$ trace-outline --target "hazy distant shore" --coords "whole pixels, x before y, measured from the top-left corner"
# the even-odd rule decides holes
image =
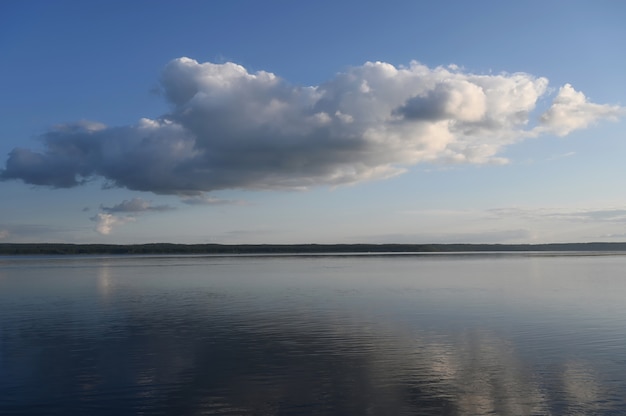
[[[118,245],[101,244],[7,243],[0,244],[0,255],[34,255],[38,254],[53,255],[108,254],[128,255],[135,254],[306,254],[329,253],[413,253],[462,252],[553,251],[626,251],[626,242],[612,243],[595,242],[591,243],[517,244],[237,244],[233,245],[221,244],[179,244],[161,243]]]

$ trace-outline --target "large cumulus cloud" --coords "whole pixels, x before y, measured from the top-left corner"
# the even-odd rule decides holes
[[[370,62],[347,71],[318,86],[304,87],[291,84],[271,73],[261,71],[253,73],[234,63],[200,63],[187,57],[170,61],[163,71],[161,86],[172,111],[154,119],[143,118],[135,126],[107,127],[97,123],[84,122],[60,126],[41,136],[43,150],[16,148],[11,151],[0,176],[2,180],[18,179],[30,184],[62,188],[76,186],[94,178],[104,178],[106,185],[162,194],[195,195],[219,189],[296,189],[319,185],[340,185],[400,174],[408,166],[424,161],[448,163],[506,163],[499,155],[503,147],[523,139],[544,134],[564,135],[603,118],[615,118],[624,113],[623,107],[590,103],[584,95],[569,85],[563,86],[544,114],[534,114],[540,99],[547,95],[548,80],[523,73],[490,75],[471,74],[454,67],[432,69],[415,62],[404,68],[381,62]]]

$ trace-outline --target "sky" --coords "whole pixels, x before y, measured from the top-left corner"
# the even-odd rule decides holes
[[[619,1],[375,1],[88,1],[8,1],[0,2],[0,242],[128,243],[528,243],[626,241],[626,24],[626,3]]]

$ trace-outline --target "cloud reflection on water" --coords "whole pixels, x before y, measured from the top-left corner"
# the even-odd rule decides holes
[[[448,303],[452,299],[474,299],[467,290],[452,298],[440,290],[410,293],[410,310],[403,309],[405,299],[396,291],[383,292],[378,286],[369,291],[362,286],[353,290],[321,281],[309,288],[278,277],[274,287],[268,279],[247,285],[220,279],[186,279],[168,274],[168,279],[146,278],[157,273],[157,269],[134,268],[130,270],[103,263],[101,267],[76,269],[76,273],[96,284],[83,286],[84,292],[43,298],[35,295],[12,306],[0,306],[0,413],[15,414],[93,414],[232,414],[245,415],[328,414],[357,415],[370,414],[517,415],[618,413],[626,408],[623,401],[624,384],[609,386],[596,364],[561,346],[563,339],[546,337],[536,328],[515,328],[531,340],[528,345],[491,322],[488,313],[480,309],[477,321],[468,306]],[[440,296],[432,301],[446,301],[436,309],[426,299]],[[507,322],[502,308],[498,319]]]
[[[5,350],[10,374],[29,374],[28,378],[11,387],[16,390],[30,386],[20,403],[25,411],[30,406],[50,406],[51,414],[60,414],[77,406],[94,414],[109,414],[126,406],[184,414],[233,412],[239,414],[296,414],[301,411],[322,414],[412,414],[417,410],[451,415],[484,414],[516,415],[549,414],[554,408],[600,410],[599,403],[608,403],[594,374],[579,365],[565,363],[558,376],[560,385],[539,378],[518,355],[513,345],[489,331],[471,330],[450,336],[418,331],[400,333],[385,328],[384,323],[364,322],[357,317],[343,315],[311,316],[301,313],[288,316],[260,311],[256,313],[214,317],[204,303],[216,299],[200,292],[194,299],[185,298],[180,305],[175,295],[139,301],[130,295],[122,318],[105,324],[94,334],[75,315],[73,327],[62,330],[69,311],[59,310],[46,317],[40,316],[16,329],[16,338],[7,340],[14,348]],[[29,371],[18,367],[28,361]],[[23,360],[11,360],[16,355]]]

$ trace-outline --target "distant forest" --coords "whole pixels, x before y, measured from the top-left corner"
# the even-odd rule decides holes
[[[242,244],[236,245],[214,244],[178,244],[162,243],[125,245],[33,243],[19,244],[6,243],[0,244],[0,255],[127,255],[172,254],[310,254],[337,253],[418,253],[473,252],[508,252],[543,251],[626,251],[626,243],[609,243],[598,242],[592,243],[519,244]]]

